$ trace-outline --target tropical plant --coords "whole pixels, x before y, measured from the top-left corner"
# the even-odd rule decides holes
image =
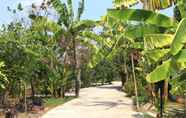
[[[83,37],[80,37],[80,33],[84,30],[91,30],[94,25],[94,22],[89,20],[81,20],[81,16],[82,16],[84,9],[84,0],[81,0],[81,2],[79,2],[79,6],[77,11],[77,15],[75,18],[74,14],[75,14],[73,9],[72,0],[67,0],[67,4],[64,3],[59,0],[52,0],[51,3],[53,7],[57,12],[59,16],[58,23],[58,25],[60,25],[62,29],[61,32],[63,33],[59,35],[61,44],[63,41],[68,42],[66,46],[65,47],[66,54],[71,55],[72,55],[73,61],[72,59],[71,64],[73,64],[73,75],[75,79],[75,93],[77,97],[79,96],[79,92],[81,80],[80,79],[81,76],[79,75],[81,70],[77,63],[78,63],[77,56],[77,47],[79,40],[83,39]]]

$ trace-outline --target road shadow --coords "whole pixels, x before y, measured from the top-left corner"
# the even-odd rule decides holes
[[[91,102],[93,103],[85,106],[90,106],[88,107],[93,106],[103,106],[107,108],[105,108],[106,110],[110,109],[120,106],[129,106],[129,107],[133,104],[126,103],[122,101],[119,100],[114,102],[112,101],[99,101]]]
[[[143,115],[139,113],[135,113],[137,114],[133,114],[132,117],[133,118],[144,118],[144,115]]]
[[[122,87],[118,85],[118,86],[109,85],[107,86],[100,86],[96,88],[107,89],[111,89],[121,91],[122,89]]]

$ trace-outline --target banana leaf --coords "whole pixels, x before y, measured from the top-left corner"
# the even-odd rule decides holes
[[[167,55],[170,50],[171,49],[154,49],[152,50],[144,51],[143,53],[145,56],[146,57],[153,63],[160,61],[161,59]]]
[[[186,43],[186,19],[183,19],[178,26],[177,30],[173,39],[173,41],[171,47],[171,51],[170,51],[173,56],[174,56],[179,53],[179,51],[183,48]]]
[[[165,15],[151,11],[139,9],[124,9],[120,10],[114,9],[108,9],[107,12],[107,20],[109,21],[110,17],[113,23],[114,19],[116,23],[117,22],[128,22],[126,21],[142,22],[148,24],[154,25],[162,27],[170,28],[171,27],[175,27],[177,24],[178,23],[171,18]]]
[[[147,75],[146,80],[150,83],[155,83],[166,79],[170,77],[171,71],[171,60],[166,60],[168,61],[162,62],[164,63],[160,65],[155,68],[151,73]]]
[[[144,36],[144,46],[145,50],[151,50],[157,48],[162,48],[168,46],[170,46],[173,40],[173,35],[169,34],[148,34]]]

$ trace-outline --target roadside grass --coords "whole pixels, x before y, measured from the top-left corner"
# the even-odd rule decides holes
[[[44,98],[44,105],[45,107],[50,109],[63,104],[75,98],[76,97],[69,96],[71,97],[59,98]]]

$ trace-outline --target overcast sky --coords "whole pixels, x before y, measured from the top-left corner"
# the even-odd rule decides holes
[[[85,11],[83,15],[83,19],[93,19],[97,20],[102,16],[106,14],[107,7],[108,8],[112,8],[112,0],[85,0]],[[40,4],[42,0],[0,0],[0,24],[6,24],[10,22],[11,20],[15,19],[15,16],[14,16],[6,10],[8,5],[10,8],[16,8],[18,3],[21,3],[23,7],[29,7],[32,3],[39,4]],[[167,15],[172,16],[172,8],[162,11]],[[77,8],[79,0],[73,0],[73,1],[75,8]],[[141,5],[139,5],[135,7],[140,9]],[[61,1],[66,1],[64,0],[63,0]],[[24,14],[24,12],[21,13]]]

